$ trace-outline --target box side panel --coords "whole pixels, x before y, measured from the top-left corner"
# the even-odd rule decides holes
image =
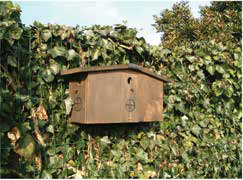
[[[84,123],[85,121],[85,106],[86,108],[85,101],[85,92],[86,80],[86,76],[80,76],[75,79],[76,80],[71,80],[69,83],[69,93],[72,99],[73,103],[70,120],[70,122],[80,123]],[[73,77],[72,79],[74,79]]]
[[[162,121],[163,115],[163,82],[160,81],[143,74],[139,74],[138,81],[138,89],[137,94],[138,108],[136,112],[136,117],[139,122],[161,121]]]
[[[124,85],[123,87],[124,72],[118,71],[108,71],[106,72],[97,72],[89,73],[88,78],[87,94],[86,119],[86,124],[91,124],[112,123],[116,123],[123,122],[126,117],[122,110],[122,104],[124,97]]]

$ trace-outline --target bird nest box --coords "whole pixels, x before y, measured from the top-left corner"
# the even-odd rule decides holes
[[[163,84],[166,82],[171,82],[171,80],[163,76],[160,76],[140,66],[133,64],[128,64],[126,65],[119,65],[81,68],[76,68],[62,71],[60,74],[68,78],[69,84],[69,92],[73,102],[70,120],[72,122],[84,124],[94,124],[117,123],[151,122],[152,121],[162,121],[163,117]]]

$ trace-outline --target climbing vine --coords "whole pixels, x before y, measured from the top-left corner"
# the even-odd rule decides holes
[[[241,148],[242,131],[241,122],[242,118],[241,87],[242,74],[241,69],[241,35],[241,28],[231,22],[241,14],[241,9],[233,8],[216,2],[202,10],[202,20],[195,20],[191,16],[189,21],[182,21],[190,24],[181,27],[181,31],[167,31],[168,25],[161,28],[158,22],[166,23],[173,17],[181,18],[178,13],[190,14],[186,3],[175,4],[172,10],[164,11],[163,19],[156,19],[158,31],[166,32],[160,47],[149,45],[144,38],[138,38],[136,29],[130,28],[123,24],[112,26],[104,26],[96,25],[89,27],[70,27],[59,25],[35,23],[27,27],[20,20],[20,6],[11,2],[0,2],[0,125],[0,177],[12,178],[144,178],[241,178],[242,161]],[[78,67],[111,65],[135,63],[149,68],[159,74],[164,74],[176,81],[165,85],[164,120],[160,122],[138,124],[102,125],[80,125],[68,123],[68,119],[72,104],[68,91],[68,84],[60,75],[60,70]],[[194,36],[189,38],[184,28],[189,28]],[[208,22],[207,30],[202,31],[204,22]],[[222,31],[216,27],[223,25],[228,28]],[[213,23],[220,21],[217,26]]]

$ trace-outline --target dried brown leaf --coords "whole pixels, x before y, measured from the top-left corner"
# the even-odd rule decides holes
[[[46,145],[43,138],[40,133],[38,125],[37,119],[42,119],[38,116],[41,114],[42,116],[44,112],[46,115],[46,112],[43,106],[41,105],[40,105],[37,110],[33,109],[32,110],[32,118],[34,125],[34,130],[38,143],[45,147]],[[47,114],[45,118],[47,117],[48,120]]]
[[[41,155],[39,154],[37,154],[34,159],[35,160],[35,164],[38,170],[41,170],[42,166],[42,162]]]
[[[38,119],[44,120],[48,120],[48,117],[45,109],[43,105],[42,104],[40,105],[39,106],[36,111],[35,114]]]
[[[157,134],[157,139],[165,141],[163,140],[166,140],[164,136],[160,134]]]
[[[217,131],[215,134],[215,138],[216,140],[221,139],[220,133]]]
[[[80,55],[82,62],[83,67],[87,62],[87,59],[85,51],[82,51],[84,50],[80,47],[79,55]]]
[[[20,131],[17,127],[13,127],[15,128],[12,128],[10,132],[7,133],[8,138],[10,139],[11,143],[14,147],[15,150],[16,148],[16,143],[20,138],[21,136]]]
[[[37,139],[39,143],[40,144],[45,147],[46,145],[39,131],[39,129],[38,131],[35,127],[35,134]]]

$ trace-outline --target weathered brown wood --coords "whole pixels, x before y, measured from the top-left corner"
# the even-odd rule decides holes
[[[163,82],[160,81],[156,79],[150,78],[150,77],[143,74],[140,74],[138,78],[139,84],[139,88],[138,86],[139,91],[137,91],[138,107],[138,121],[144,122],[157,121],[162,121],[163,115]]]
[[[73,80],[69,82],[69,93],[71,97],[74,104],[73,103],[72,109],[70,121],[73,122],[81,123],[85,123],[86,116],[85,112],[86,110],[86,86],[87,82],[86,79],[87,76],[81,76],[80,78],[76,78],[76,80]]]
[[[124,113],[122,111],[122,107],[121,102],[124,97],[124,87],[122,81],[124,78],[124,73],[117,71],[113,72],[112,70],[108,72],[93,72],[88,75],[88,91],[86,95],[87,97],[87,117],[86,122],[91,123],[110,123],[123,122],[124,117]]]
[[[115,65],[117,66],[103,67],[98,67],[82,69],[78,68],[66,71],[62,74],[67,75],[71,74],[70,78],[69,89],[70,95],[74,103],[72,109],[70,120],[72,122],[84,124],[95,124],[118,123],[143,122],[162,121],[163,115],[163,82],[169,82],[158,78],[154,74],[150,75],[151,72],[144,69],[136,69],[141,66],[128,67],[128,65]]]
[[[135,64],[133,64],[129,63],[131,64],[122,65],[104,66],[87,67],[85,68],[80,67],[67,70],[63,70],[61,71],[61,75],[69,75],[78,73],[91,72],[116,70],[123,70],[128,69],[141,72],[142,73],[146,74],[152,77],[160,80],[166,82],[172,82],[174,81],[162,75],[158,75],[150,71],[149,70]]]

